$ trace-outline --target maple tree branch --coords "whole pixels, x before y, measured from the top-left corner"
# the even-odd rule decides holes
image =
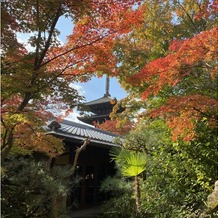
[[[35,60],[35,67],[36,67],[38,63],[39,53],[40,40],[41,36],[41,33],[40,26],[38,30],[38,35],[36,43],[36,47]],[[39,1],[37,0],[36,10],[37,12],[37,20],[39,26],[39,24]]]
[[[1,118],[1,122],[3,126],[6,130],[8,129],[4,121],[2,115]]]
[[[45,138],[42,138],[39,136],[38,135],[34,128],[27,123],[24,123],[25,125],[29,127],[32,131],[32,132],[37,138],[46,142],[50,144],[50,141]],[[47,133],[44,134],[47,135]],[[25,145],[25,144],[24,143],[24,145]]]
[[[200,110],[194,107],[192,108],[197,111],[201,114],[209,118],[211,118],[213,117],[209,115],[204,112],[203,112]]]
[[[187,11],[178,0],[179,7],[180,6],[181,7],[191,22],[191,23],[197,32],[200,33],[200,32],[195,24],[193,20]]]
[[[2,144],[1,149],[1,150],[5,148],[7,145],[6,140],[8,133],[8,129],[4,121],[2,115],[1,118],[1,122],[2,124],[5,129],[5,131]]]
[[[15,63],[3,62],[3,60],[1,60],[1,74],[4,75],[10,75],[11,71],[13,71],[11,72],[15,71],[14,64]]]
[[[29,124],[25,122],[24,124],[31,129],[34,134],[38,137],[38,136],[36,132],[33,128],[33,127],[29,125]]]
[[[38,69],[42,66],[43,65],[41,65],[46,54],[49,48],[52,36],[54,32],[56,24],[57,24],[59,17],[60,19],[61,13],[61,4],[59,8],[60,9],[58,9],[55,17],[52,24],[50,29],[48,38],[45,45],[44,50],[42,52],[37,65],[35,69],[37,70]]]
[[[86,138],[81,146],[74,151],[76,152],[72,168],[71,169],[73,174],[75,171],[75,170],[77,163],[79,155],[81,151],[86,149],[86,146],[90,143],[90,139],[88,138]]]
[[[32,97],[32,93],[30,92],[26,92],[23,100],[19,106],[18,107],[18,111],[23,111],[23,110],[29,102],[29,101]]]
[[[89,58],[86,58],[82,59],[76,62],[72,63],[71,62],[70,60],[66,65],[61,71],[61,73],[60,73],[55,77],[57,78],[63,76],[72,75],[77,76],[77,75],[69,73],[68,74],[64,73],[65,70],[71,67],[76,64],[80,63],[86,60],[87,59]],[[81,73],[80,75],[82,75]]]
[[[72,61],[72,59],[70,60],[69,61],[61,71],[54,79],[55,81],[56,78],[61,76],[64,75],[64,71],[72,66],[82,62],[86,60],[87,59],[89,58],[85,58],[80,60],[79,60],[73,63],[71,63]]]
[[[15,128],[17,124],[15,124],[11,129],[7,138],[8,138],[7,142],[5,144],[4,148],[0,149],[2,150],[1,155],[1,163],[3,163],[8,155],[13,146],[14,138],[14,133],[13,135],[14,128]]]
[[[50,79],[50,83],[54,81],[59,77],[62,77],[66,75],[66,76],[69,75],[75,75],[73,74],[64,74],[64,71],[68,68],[74,65],[84,61],[86,59],[81,59],[83,60],[80,60],[76,62],[72,63],[74,64],[68,64],[72,61],[67,62],[69,63],[67,64],[66,65],[51,81]],[[46,84],[42,86],[39,86],[35,92],[33,93],[36,93],[43,89],[44,88],[48,87],[47,86],[47,84]]]
[[[201,6],[200,8],[201,4],[196,0],[194,0],[195,4],[198,6],[199,10],[202,10]]]
[[[6,130],[4,134],[3,140],[1,148],[2,151],[7,145],[6,140],[8,134],[8,130]]]
[[[58,55],[50,59],[42,64],[41,63],[41,67],[60,57],[64,55],[73,51],[74,50],[79,49],[84,47],[89,46],[105,38],[111,34],[108,34],[104,36],[99,36],[98,38],[93,41],[86,44],[80,45],[78,45]]]

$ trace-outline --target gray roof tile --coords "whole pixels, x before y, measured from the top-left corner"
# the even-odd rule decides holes
[[[51,132],[52,134],[61,136],[73,139],[75,138],[83,140],[88,137],[92,141],[95,143],[100,144],[105,144],[111,146],[116,146],[118,145],[114,143],[115,138],[120,137],[119,135],[114,134],[110,132],[105,131],[83,124],[73,122],[66,120],[62,120],[64,121],[59,122],[60,126],[57,125],[57,121],[51,121],[49,125],[46,128],[46,130]],[[59,126],[57,127],[59,128],[53,128],[53,126]]]
[[[94,105],[103,103],[108,102],[109,102],[113,99],[107,96],[106,97],[102,97],[98,99],[85,103],[83,104],[89,106],[90,105]]]

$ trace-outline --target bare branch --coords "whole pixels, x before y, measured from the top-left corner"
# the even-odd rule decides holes
[[[58,55],[50,59],[42,64],[41,63],[41,67],[60,57],[73,51],[74,50],[79,49],[84,47],[89,46],[105,38],[111,34],[107,34],[109,35],[101,36],[100,36],[96,39],[86,44],[80,45],[78,45]]]
[[[73,174],[75,171],[75,170],[77,163],[79,155],[81,151],[86,149],[86,146],[90,143],[90,139],[88,138],[86,138],[81,146],[74,151],[76,152],[75,156],[72,168],[71,167]]]

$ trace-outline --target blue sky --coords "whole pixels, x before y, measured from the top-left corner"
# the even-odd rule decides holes
[[[101,78],[93,77],[91,80],[85,83],[76,83],[75,86],[84,97],[85,95],[86,101],[91,101],[101,97],[105,94],[106,84],[106,75]],[[57,24],[57,28],[61,33],[59,37],[59,38],[64,44],[66,41],[66,36],[70,35],[72,32],[73,28],[73,24],[70,19],[67,19],[63,17],[61,18],[60,18]],[[110,81],[109,92],[112,98],[116,97],[119,100],[125,97],[126,93],[124,89],[122,89],[116,78],[110,78]],[[78,116],[78,112],[76,110],[67,118],[73,121],[78,121],[75,116]]]
[[[93,77],[92,80],[86,83],[76,83],[77,87],[80,89],[81,93],[85,96],[87,101],[90,101],[101,97],[105,94],[105,90],[106,78],[104,75],[102,78]],[[57,25],[57,29],[59,29],[61,33],[59,37],[62,42],[65,43],[66,41],[66,36],[70,35],[72,32],[73,28],[73,24],[70,19],[67,19],[63,17],[61,17],[58,22]],[[126,92],[122,89],[116,78],[110,78],[110,85],[109,94],[110,92],[112,98],[115,97],[119,100],[120,99],[124,98],[126,96]],[[77,86],[82,86],[80,87]]]
[[[87,101],[90,101],[101,97],[105,94],[106,90],[106,76],[101,77],[103,78],[99,78],[93,77],[92,80],[86,83],[77,83],[75,84],[81,86],[82,90],[81,90],[86,98]],[[126,96],[126,92],[122,89],[120,85],[117,81],[116,78],[110,78],[110,80],[109,93],[110,93],[112,98],[116,97],[118,100],[121,99]]]

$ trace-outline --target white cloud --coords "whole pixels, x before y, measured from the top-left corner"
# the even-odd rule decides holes
[[[19,43],[23,44],[25,48],[26,48],[28,52],[35,52],[35,47],[32,47],[28,41],[31,36],[34,36],[34,33],[17,33],[16,36],[17,34],[17,39]],[[64,42],[58,37],[57,39],[61,46],[65,45],[64,44]]]
[[[95,127],[93,125],[87,124],[79,120],[78,119],[77,117],[81,115],[79,113],[76,109],[75,111],[69,114],[65,119],[71,121],[78,123],[80,123],[84,125],[90,126],[91,127]],[[64,114],[63,112],[62,114]]]
[[[78,91],[81,96],[85,96],[85,92],[86,93],[84,89],[81,85],[73,83],[72,84],[71,82],[70,87],[76,89]]]
[[[16,36],[17,34],[17,39],[19,43],[23,44],[25,48],[26,48],[28,52],[34,52],[35,50],[35,48],[31,46],[28,42],[28,40],[32,35],[33,37],[33,33],[31,34],[17,33]]]
[[[75,122],[79,123],[82,121],[79,121],[77,117],[79,116],[79,112],[76,110],[73,111],[73,112],[68,115],[65,119]]]

